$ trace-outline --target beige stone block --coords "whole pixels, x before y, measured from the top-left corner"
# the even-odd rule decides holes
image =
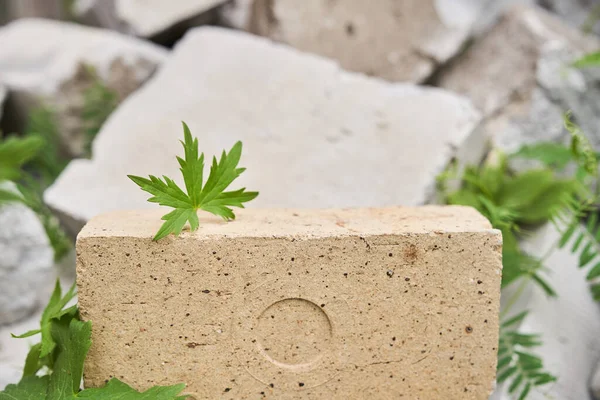
[[[487,399],[494,385],[498,332],[498,314],[501,272],[501,234],[472,208],[430,206],[418,208],[311,210],[250,209],[241,211],[236,221],[227,223],[211,216],[202,216],[200,230],[153,242],[151,238],[160,225],[161,210],[119,211],[93,218],[80,233],[77,244],[77,264],[79,297],[82,319],[93,321],[92,346],[85,367],[85,386],[97,386],[114,376],[138,388],[183,382],[196,399],[400,399]]]

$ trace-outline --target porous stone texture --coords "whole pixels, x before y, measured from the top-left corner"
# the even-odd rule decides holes
[[[477,9],[470,0],[382,0],[375,2],[356,0],[339,1],[319,0],[300,2],[293,0],[255,0],[251,20],[251,31],[304,50],[332,58],[338,61],[343,68],[394,81],[422,82],[432,74],[438,64],[445,62],[457,53],[465,42],[477,17]]]
[[[486,117],[485,130],[493,139],[497,148],[512,152],[522,145],[542,141],[555,141],[567,139],[563,131],[562,114],[569,109],[573,110],[576,120],[582,123],[588,134],[596,137],[595,143],[600,144],[598,108],[598,71],[582,71],[568,67],[572,62],[584,54],[600,47],[600,41],[593,37],[587,37],[569,27],[539,8],[516,7],[491,31],[473,44],[466,52],[448,68],[441,72],[437,84],[442,87],[468,96]]]
[[[198,399],[231,398],[323,399],[328,398],[487,399],[494,385],[497,346],[502,242],[500,233],[471,207],[429,207],[417,208],[306,210],[244,210],[229,224],[215,217],[202,215],[200,230],[155,242],[151,238],[161,224],[159,210],[113,212],[95,218],[80,232],[77,243],[77,283],[82,319],[93,321],[92,344],[85,366],[85,386],[98,386],[114,375],[141,390],[157,384],[188,383],[186,391]]]
[[[5,204],[0,207],[0,325],[12,323],[29,315],[38,305],[40,290],[53,276],[53,251],[50,245],[44,229],[36,214],[28,208],[20,204]]]
[[[83,124],[81,113],[84,103],[84,93],[95,81],[95,74],[100,79],[122,99],[142,84],[167,57],[167,50],[147,42],[105,30],[49,20],[26,19],[13,22],[0,30],[0,80],[10,92],[13,112],[11,118],[19,121],[21,130],[31,110],[43,104],[56,110],[65,153],[74,156],[81,156],[83,152]],[[94,74],[90,74],[89,68],[93,68]]]
[[[156,207],[146,201],[147,196],[125,175],[164,174],[173,178],[181,177],[174,155],[181,154],[182,120],[187,123],[207,156],[218,154],[241,139],[245,147],[240,165],[249,168],[240,178],[240,185],[262,192],[253,205],[275,207],[320,207],[418,205],[428,201],[434,194],[436,177],[453,157],[470,162],[478,162],[484,152],[484,137],[478,129],[480,114],[463,98],[436,88],[422,88],[406,84],[394,84],[343,71],[332,61],[303,53],[249,34],[217,28],[202,27],[191,31],[176,47],[171,57],[154,77],[116,110],[98,135],[93,146],[93,160],[74,160],[45,194],[46,203],[59,213],[63,222],[76,234],[92,216],[111,210]]]
[[[131,33],[138,36],[155,39],[158,35],[169,36],[174,34],[173,30],[183,32],[190,27],[213,21],[217,15],[217,8],[228,0],[178,0],[174,2],[166,2],[162,0],[114,0],[117,18],[125,23]],[[101,1],[96,1],[100,7]]]

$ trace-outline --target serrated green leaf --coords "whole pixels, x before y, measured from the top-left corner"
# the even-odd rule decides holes
[[[27,355],[23,371],[23,378],[30,376],[34,376],[39,370],[41,366],[40,363],[41,343],[37,343],[31,347]]]
[[[84,361],[91,344],[91,323],[79,321],[68,314],[57,320],[53,320],[51,327],[51,333],[53,339],[57,345],[57,354],[53,372],[50,377],[47,400],[67,400],[72,398],[80,391],[80,383],[82,378]]]
[[[569,242],[576,230],[579,225],[578,220],[576,220],[570,224],[567,229],[562,235],[558,243],[558,248],[562,248]]]
[[[40,329],[33,330],[20,335],[11,335],[15,338],[25,338],[41,332],[42,337],[41,339],[40,358],[48,356],[54,349],[56,344],[51,334],[51,324],[52,320],[61,318],[64,315],[69,315],[74,316],[77,312],[77,306],[73,306],[66,309],[64,308],[75,296],[75,283],[63,297],[60,282],[57,280],[52,294],[48,304],[42,314],[40,325]]]
[[[166,221],[161,227],[153,239],[155,241],[167,236],[171,233],[179,235],[188,220],[190,221],[191,230],[197,229],[199,223],[196,210],[189,208],[184,209],[182,208],[177,208],[162,217],[162,219]]]
[[[31,330],[19,335],[16,335],[11,333],[12,338],[16,338],[20,339],[30,337],[35,335],[41,333],[41,330],[39,329],[34,329],[36,330]]]
[[[78,398],[92,400],[185,400],[186,396],[179,395],[185,389],[185,384],[181,384],[170,386],[158,386],[151,388],[146,391],[141,393],[115,378],[112,378],[103,388],[94,388],[86,389],[79,393]]]
[[[8,384],[4,390],[0,392],[0,400],[42,400],[46,399],[46,394],[48,385],[49,377],[47,376],[40,377],[36,376],[26,376],[17,384]]]
[[[158,240],[172,233],[178,236],[188,221],[192,232],[199,227],[199,222],[196,212],[201,209],[227,220],[235,219],[235,215],[231,207],[245,208],[243,204],[254,199],[258,196],[258,192],[246,192],[244,188],[232,191],[225,192],[229,185],[243,173],[246,169],[237,167],[242,154],[242,142],[237,142],[228,153],[223,151],[218,162],[216,157],[213,158],[208,179],[203,184],[204,156],[203,152],[199,154],[197,138],[193,138],[188,126],[183,122],[184,140],[181,142],[184,148],[184,158],[177,157],[187,193],[182,190],[174,181],[164,175],[162,179],[151,175],[149,179],[132,175],[127,176],[143,190],[153,195],[148,201],[174,208],[174,210],[163,216],[164,223],[153,239]]]

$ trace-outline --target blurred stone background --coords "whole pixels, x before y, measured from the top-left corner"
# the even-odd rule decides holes
[[[0,205],[0,388],[19,379],[28,342],[10,340],[9,332],[19,333],[35,326],[56,276],[68,285],[75,279],[72,244],[80,228],[93,216],[113,209],[153,207],[125,175],[179,174],[173,156],[179,153],[180,121],[186,121],[206,154],[214,154],[240,140],[245,144],[243,185],[262,192],[252,207],[324,207],[414,205],[435,202],[436,178],[450,163],[480,163],[492,149],[511,151],[535,141],[567,141],[561,117],[569,109],[595,146],[600,149],[600,70],[575,70],[570,62],[600,48],[600,0],[243,0],[0,0],[0,128],[5,135],[41,134],[48,141],[32,170],[38,184],[39,210],[13,204]],[[558,382],[527,398],[592,399],[592,377],[600,355],[600,314],[597,306],[580,286],[585,282],[574,266],[565,271],[568,254],[551,258],[549,267],[561,271],[550,278],[560,297],[550,302],[534,288],[529,289],[526,305],[533,311],[522,328],[546,334],[542,354],[548,369],[560,376]],[[524,244],[537,253],[557,235],[545,226]],[[509,398],[500,387],[494,398]]]

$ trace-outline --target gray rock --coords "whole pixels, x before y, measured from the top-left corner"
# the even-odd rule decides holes
[[[12,20],[22,18],[38,18],[61,19],[66,17],[65,2],[60,0],[5,0],[3,1],[9,20]]]
[[[376,76],[392,81],[422,82],[432,75],[438,65],[444,63],[457,54],[467,39],[480,11],[472,0],[382,0],[375,2],[356,0],[337,2],[326,0],[299,2],[295,0],[255,0],[250,24],[252,31],[303,50],[326,56],[338,61],[343,68]]]
[[[125,24],[117,18],[115,0],[74,0],[72,10],[75,19],[81,24],[108,29],[124,33],[128,30]]]
[[[536,77],[538,85],[552,104],[559,107],[563,110],[572,110],[574,118],[591,141],[595,148],[600,148],[600,68],[596,67],[592,68],[576,69],[569,65],[574,60],[581,56],[581,53],[565,47],[547,48],[538,61]]]
[[[540,5],[556,14],[566,21],[572,26],[577,29],[588,29],[592,30],[596,33],[600,33],[600,27],[598,23],[598,20],[600,16],[600,3],[595,0],[537,0]]]
[[[245,145],[242,165],[248,169],[238,184],[261,193],[249,206],[296,207],[315,207],[376,206],[396,204],[414,205],[426,202],[433,196],[436,176],[454,156],[477,162],[483,156],[484,138],[478,128],[480,116],[466,99],[439,89],[391,83],[344,71],[332,61],[273,43],[269,40],[237,31],[206,27],[193,29],[178,45],[158,74],[120,106],[105,125],[94,143],[94,159],[72,161],[53,186],[46,191],[45,199],[75,234],[88,219],[108,210],[155,207],[146,201],[147,197],[125,174],[181,176],[174,157],[182,152],[179,140],[182,136],[180,121],[185,121],[199,138],[201,150],[209,155],[216,154],[241,139]]]
[[[219,23],[224,26],[244,30],[250,30],[250,24],[254,0],[231,0],[218,9]]]
[[[85,91],[96,81],[95,74],[122,99],[142,84],[167,57],[168,51],[150,43],[113,32],[74,24],[47,20],[25,19],[13,22],[0,30],[0,78],[11,94],[10,99],[14,113],[10,116],[20,122],[21,129],[30,111],[42,103],[49,105],[57,111],[65,151],[73,156],[81,156],[84,142],[81,113]],[[94,69],[95,75],[89,72],[90,67]]]
[[[0,325],[12,323],[29,315],[38,306],[40,289],[47,286],[47,282],[54,276],[53,263],[53,252],[43,227],[35,213],[21,204],[7,204],[0,207]]]
[[[562,114],[571,108],[577,118],[592,135],[598,135],[598,103],[600,99],[595,78],[598,73],[587,71],[581,72],[569,67],[570,63],[583,54],[600,47],[600,40],[584,36],[539,8],[517,7],[510,12],[495,28],[478,40],[456,62],[439,74],[438,86],[469,96],[486,117],[485,130],[492,138],[496,146],[506,151],[514,151],[522,145],[542,141],[565,141],[567,137],[562,127]]]
[[[217,8],[229,0],[179,0],[170,2],[162,0],[115,0],[117,18],[125,23],[130,33],[141,37],[152,38],[160,42],[169,41],[168,37],[183,33],[186,29],[214,21],[217,16]],[[96,0],[99,6],[103,2]]]

